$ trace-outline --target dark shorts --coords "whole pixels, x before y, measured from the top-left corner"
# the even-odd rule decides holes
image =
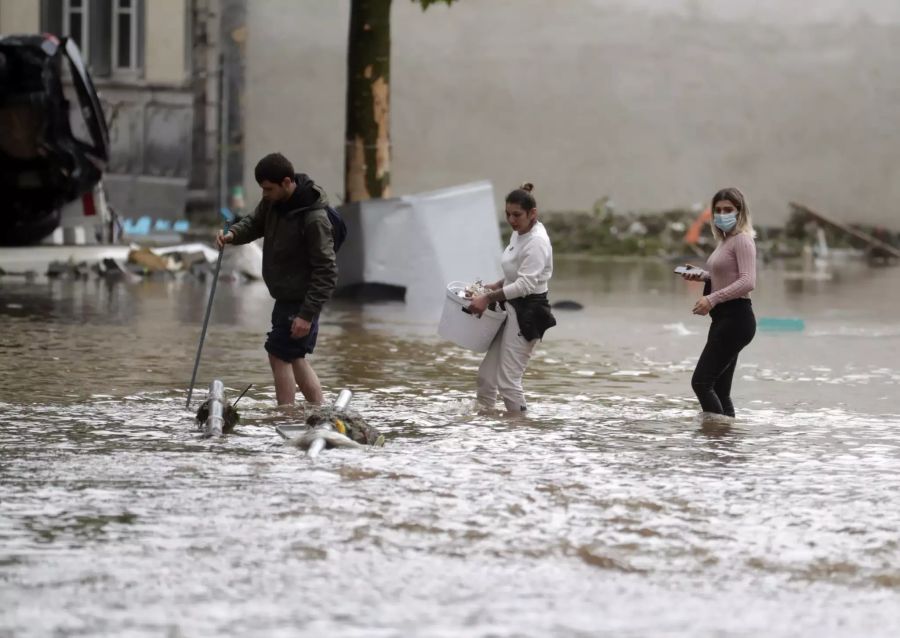
[[[286,302],[276,301],[273,308],[271,317],[272,329],[267,335],[265,346],[266,351],[272,355],[286,362],[291,362],[296,359],[303,358],[308,354],[312,353],[315,347],[318,333],[318,317],[314,318],[311,324],[310,332],[304,337],[296,339],[291,336],[291,326],[294,316],[298,314],[302,304],[298,302]]]

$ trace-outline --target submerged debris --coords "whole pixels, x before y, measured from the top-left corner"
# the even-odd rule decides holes
[[[365,419],[358,413],[348,410],[337,410],[332,407],[317,407],[306,417],[306,425],[311,429],[319,428],[330,425],[337,432],[344,435],[351,440],[361,445],[383,445],[384,437],[374,426],[369,425]]]
[[[46,276],[50,278],[54,278],[72,280],[77,280],[88,279],[90,272],[90,268],[86,261],[76,262],[73,259],[66,262],[60,261],[54,261],[49,264],[47,269]]]
[[[218,252],[205,244],[197,242],[164,247],[108,245],[98,245],[79,251],[79,255],[94,255],[86,259],[76,260],[74,256],[49,262],[44,273],[47,277],[65,280],[85,280],[98,277],[110,280],[120,279],[133,283],[146,279],[179,279],[188,277],[203,281],[208,279],[214,271],[213,267],[218,258]],[[262,256],[260,247],[253,243],[230,247],[224,254],[219,275],[222,280],[237,281],[256,280],[262,277]],[[56,254],[67,255],[65,245],[54,249]],[[0,277],[6,275],[27,274],[0,271]]]
[[[238,410],[231,405],[225,405],[223,412],[223,420],[224,422],[222,430],[223,434],[228,434],[232,432],[240,420],[240,415]],[[202,429],[209,416],[209,398],[199,406],[195,419],[197,423],[198,429]]]
[[[322,449],[329,449],[337,447],[362,448],[369,446],[382,447],[386,439],[358,413],[348,411],[345,407],[319,407],[309,413],[303,426],[277,428],[280,435],[286,439],[285,444],[305,450],[310,458],[315,458]]]
[[[157,254],[148,247],[143,247],[130,250],[127,256],[127,263],[135,265],[145,273],[164,272],[179,270],[180,266],[176,263],[174,258],[170,257],[167,258]]]
[[[716,242],[708,228],[711,213],[700,204],[689,207],[647,212],[627,212],[618,210],[607,198],[597,202],[591,211],[563,211],[548,213],[542,219],[558,253],[589,254],[607,256],[655,256],[667,259],[680,259],[687,255],[705,257],[715,248]],[[845,223],[795,202],[790,202],[790,216],[782,226],[763,224],[758,217],[755,222],[757,252],[763,261],[778,258],[801,258],[809,250],[816,250],[818,246],[852,250],[873,264],[900,263],[900,234],[881,226],[870,226],[859,223]],[[503,221],[502,232],[506,237],[510,230]]]
[[[34,280],[37,276],[37,272],[33,270],[17,271],[8,271],[0,267],[0,278],[5,277],[23,277],[26,282],[30,282]]]
[[[563,310],[581,310],[585,307],[581,303],[573,300],[560,300],[551,304],[552,309]]]
[[[315,458],[323,447],[330,449],[337,447],[362,448],[365,446],[332,429],[318,427],[309,429],[296,436],[287,439],[286,444],[305,450],[311,458]]]

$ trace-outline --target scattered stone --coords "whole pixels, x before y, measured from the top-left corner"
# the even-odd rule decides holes
[[[58,261],[54,261],[49,264],[47,269],[46,276],[50,278],[71,279],[71,280],[86,279],[89,277],[90,269],[87,262],[83,262],[75,263],[72,259],[66,262]]]
[[[168,259],[157,254],[147,247],[143,247],[135,250],[132,250],[128,253],[127,260],[130,263],[136,264],[142,267],[146,273],[163,272],[168,272],[170,269],[170,263]]]
[[[0,267],[0,277],[22,277],[28,282],[33,281],[37,276],[37,272],[33,270],[19,271],[7,271]]]

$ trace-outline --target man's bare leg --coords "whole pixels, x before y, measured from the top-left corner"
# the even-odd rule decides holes
[[[293,405],[295,398],[295,376],[292,364],[270,354],[268,356],[273,375],[276,391],[276,398],[278,406],[287,405]]]
[[[292,361],[293,375],[296,383],[307,402],[318,404],[323,403],[323,395],[319,378],[310,364],[305,358],[299,358]]]

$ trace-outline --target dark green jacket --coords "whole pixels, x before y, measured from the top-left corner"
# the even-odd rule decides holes
[[[317,195],[315,203],[304,207],[294,207],[287,205],[274,205],[262,200],[253,212],[230,228],[234,236],[233,244],[246,244],[263,236],[263,278],[273,298],[279,301],[302,303],[299,316],[309,321],[319,314],[333,292],[337,282],[337,272],[331,224],[326,211],[327,197],[320,187],[307,178],[306,183],[298,183],[297,188],[314,188]]]

